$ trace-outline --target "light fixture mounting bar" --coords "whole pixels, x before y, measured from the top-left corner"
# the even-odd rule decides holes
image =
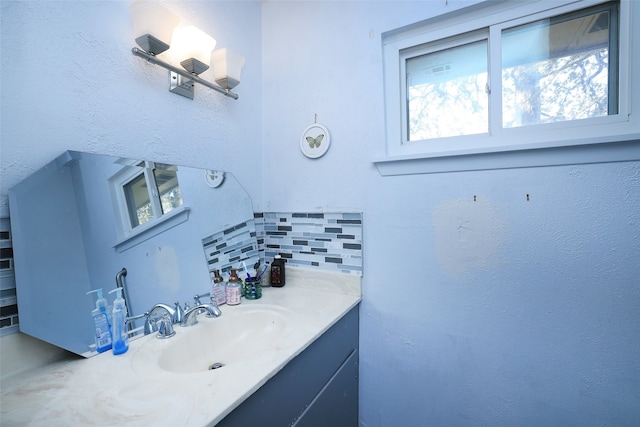
[[[134,55],[145,59],[153,64],[158,65],[172,72],[216,91],[224,95],[237,100],[238,99],[238,95],[230,91],[201,78],[186,71],[163,61],[137,47],[133,47],[132,52]]]

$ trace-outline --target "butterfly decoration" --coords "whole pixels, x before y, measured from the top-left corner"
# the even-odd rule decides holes
[[[305,156],[312,159],[316,159],[323,156],[328,150],[331,144],[331,136],[329,130],[324,126],[315,122],[306,128],[303,132],[299,142],[300,149]]]
[[[314,138],[310,136],[307,136],[306,139],[308,143],[311,148],[319,148],[323,139],[325,135],[321,134]]]

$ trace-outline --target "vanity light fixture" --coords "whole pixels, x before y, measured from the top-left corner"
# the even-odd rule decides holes
[[[131,4],[130,9],[134,22],[135,40],[139,47],[133,47],[131,51],[134,55],[145,59],[149,62],[169,70],[170,84],[169,91],[193,99],[196,82],[234,99],[238,99],[238,95],[230,91],[239,83],[244,57],[227,49],[213,50],[216,44],[215,39],[193,26],[190,26],[173,31],[179,21],[178,17],[159,4],[147,1],[136,1]],[[179,56],[181,68],[157,58],[158,54],[168,51],[170,47],[174,47],[171,53],[178,52],[172,56]],[[199,77],[202,73],[209,69],[211,63],[217,85]]]
[[[215,81],[224,88],[228,90],[233,88],[238,85],[242,67],[245,60],[243,56],[224,48],[212,52],[212,60],[215,65],[213,69]]]

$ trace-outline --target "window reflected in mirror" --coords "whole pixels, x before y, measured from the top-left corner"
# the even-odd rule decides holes
[[[127,208],[129,213],[129,219],[133,228],[142,224],[153,218],[153,214],[151,208],[151,200],[149,196],[148,187],[144,174],[142,173],[123,186]]]
[[[158,219],[178,207],[182,206],[183,202],[177,176],[177,166],[168,164],[149,162],[139,162],[135,168],[127,167],[123,168],[123,173],[118,174],[116,179],[117,187],[122,191],[116,191],[116,204],[121,205],[121,212],[126,213],[122,219],[126,229],[130,231],[141,225],[146,224],[153,220]]]
[[[173,165],[162,164],[156,163],[156,167],[154,170],[155,183],[157,187],[160,200],[160,205],[162,210],[162,214],[166,214],[183,204],[177,175],[177,167]]]

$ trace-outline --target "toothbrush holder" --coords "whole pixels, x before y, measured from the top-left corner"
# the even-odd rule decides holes
[[[243,296],[247,299],[251,299],[253,300],[261,298],[262,292],[261,280],[257,278],[253,277],[251,279],[247,278],[244,282],[243,287]]]

